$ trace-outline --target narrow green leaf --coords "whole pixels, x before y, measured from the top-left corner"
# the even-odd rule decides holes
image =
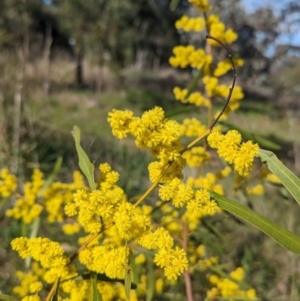
[[[123,284],[124,286],[125,284],[125,283],[124,279],[113,278],[115,279],[110,278],[104,274],[101,274],[97,273],[96,276],[98,281],[111,282],[118,282]],[[80,281],[84,280],[91,279],[91,274],[90,272],[86,272],[82,274],[81,275],[74,278],[75,281]],[[131,283],[131,289],[135,289],[137,288],[137,284],[133,283]]]
[[[258,155],[262,162],[267,164],[268,169],[279,178],[282,183],[295,199],[300,206],[300,179],[288,169],[285,165],[281,163],[274,153],[264,150],[260,149],[259,153]]]
[[[187,89],[188,91],[184,99],[187,99],[195,89],[197,86],[198,82],[202,75],[202,69],[199,69],[196,75],[193,79],[191,83],[190,84]]]
[[[103,301],[102,298],[101,294],[100,293],[97,288],[97,274],[95,273],[91,273],[90,277],[91,281],[91,288],[92,294],[91,301]]]
[[[51,173],[48,177],[40,191],[39,190],[38,196],[42,196],[46,189],[50,186],[57,176],[61,168],[63,160],[62,161],[62,157],[58,157],[56,161],[53,169]]]
[[[150,301],[153,299],[155,288],[155,275],[153,265],[153,258],[150,258],[150,256],[147,256],[147,286],[146,301]]]
[[[210,191],[211,196],[217,203],[221,208],[229,212],[246,221],[256,227],[267,235],[273,239],[285,248],[295,253],[300,254],[300,237],[289,231],[285,229],[263,216],[229,199],[214,192]]]
[[[8,295],[5,295],[0,293],[0,300],[7,301],[16,301],[18,300]]]
[[[173,11],[176,9],[180,1],[181,0],[172,0],[170,4],[170,10]]]
[[[30,227],[30,231],[29,238],[33,238],[37,237],[37,236],[39,229],[41,221],[41,219],[42,218],[38,217],[31,223]],[[25,260],[25,268],[28,270],[31,264],[32,257],[27,257]]]
[[[186,107],[185,107],[177,109],[172,110],[165,113],[165,117],[168,118],[169,118],[183,114],[188,113],[192,111],[195,111],[195,106],[188,106]]]
[[[130,299],[131,282],[131,271],[130,267],[126,266],[128,267],[125,267],[125,293],[128,300]]]
[[[52,296],[50,300],[53,301],[58,301],[58,293],[60,282],[60,278],[57,278],[54,284],[55,288],[55,291],[54,291]]]
[[[94,170],[94,166],[90,161],[87,155],[83,149],[80,144],[80,129],[76,126],[75,125],[72,132],[75,142],[75,144],[79,160],[79,166],[81,170],[87,179],[90,187],[93,190],[95,190]]]
[[[278,144],[262,136],[255,134],[254,134],[239,127],[226,121],[220,121],[220,123],[230,129],[235,129],[239,131],[242,135],[244,138],[253,140],[254,142],[259,144],[262,148],[263,147],[274,150],[280,150],[281,148],[282,147]]]

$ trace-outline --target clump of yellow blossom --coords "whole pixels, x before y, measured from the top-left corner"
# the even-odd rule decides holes
[[[10,174],[8,169],[6,168],[4,168],[0,170],[0,198],[6,198],[8,197],[16,190],[17,186],[17,178],[12,174]]]
[[[6,215],[15,219],[22,219],[23,223],[29,224],[41,214],[43,207],[41,204],[37,203],[39,191],[40,191],[44,184],[43,173],[38,169],[34,169],[31,182],[27,182],[24,186],[24,195],[16,200],[16,204],[15,207],[6,211]]]
[[[212,9],[212,6],[208,4],[208,1],[206,0],[188,0],[191,4],[195,5],[200,12],[206,12]]]
[[[225,24],[221,22],[215,22],[211,24],[210,29],[210,35],[216,38],[222,42],[226,44],[231,44],[235,41],[237,40],[237,34],[234,30],[230,29],[228,29],[226,30]],[[220,44],[214,41],[209,39],[208,42],[212,45],[218,47],[220,47]]]
[[[75,234],[79,232],[80,230],[80,225],[77,223],[67,223],[62,226],[62,228],[63,232],[67,235],[71,235],[70,236]]]
[[[262,195],[264,193],[264,189],[263,185],[259,184],[256,185],[252,187],[247,187],[246,190],[247,194],[250,195]]]
[[[198,49],[196,50],[194,46],[190,45],[186,46],[178,45],[180,46],[175,46],[173,49],[173,56],[169,58],[169,62],[173,67],[177,67],[184,68],[191,66],[190,67],[198,69],[202,69],[205,65],[209,65],[212,61],[212,56],[205,53],[203,49]]]
[[[203,134],[206,130],[207,129],[206,126],[201,123],[202,122],[195,118],[185,118],[183,121],[181,128],[183,135],[187,136],[188,137],[197,137]]]
[[[202,93],[196,92],[192,92],[187,98],[185,97],[187,94],[188,90],[186,89],[180,89],[178,86],[174,87],[173,92],[176,100],[180,101],[183,103],[188,103],[196,105],[194,106],[199,106],[210,107],[210,101],[201,94]]]
[[[204,147],[198,146],[200,147],[195,147],[190,150],[191,151],[186,151],[183,155],[183,156],[186,160],[188,166],[193,167],[199,167],[204,163],[210,161],[211,157],[209,153],[209,152],[206,151]]]
[[[125,138],[127,134],[131,134],[135,139],[137,147],[142,148],[148,148],[151,154],[158,158],[160,160],[150,163],[148,167],[150,181],[155,182],[163,173],[163,176],[160,181],[161,183],[166,182],[176,177],[182,177],[182,170],[185,165],[185,161],[180,152],[182,146],[179,140],[181,133],[181,128],[180,124],[173,120],[169,120],[165,118],[163,109],[159,107],[155,107],[154,109],[147,111],[140,117],[135,117],[126,111],[114,110],[108,114],[108,121],[112,129],[113,134],[117,137]],[[125,123],[121,129],[119,126],[119,121],[125,118],[126,120],[126,126]],[[166,163],[170,163],[169,169],[165,170]],[[131,118],[127,118],[130,114]]]
[[[161,227],[154,231],[144,235],[138,239],[138,243],[143,247],[147,249],[156,249],[156,253],[154,259],[154,263],[159,267],[163,268],[165,276],[169,280],[174,280],[178,278],[188,267],[188,262],[185,251],[177,246],[173,248],[174,242],[168,230]]]
[[[14,287],[13,289],[13,293],[21,297],[24,297],[32,293],[37,293],[42,290],[43,287],[41,282],[39,280],[37,275],[33,272],[25,273],[22,271],[16,271],[15,276],[21,281],[20,285]]]
[[[209,135],[207,139],[208,143],[212,148],[216,148],[220,157],[230,164],[234,164],[234,169],[242,176],[247,176],[251,170],[255,156],[258,154],[259,148],[258,144],[255,144],[251,141],[241,142],[242,139],[240,133],[235,130],[229,130],[226,135],[223,134],[218,131],[214,131]]]
[[[232,69],[232,64],[230,60],[228,59],[229,60],[225,60],[218,63],[217,67],[214,71],[214,75],[215,77],[219,77],[225,74]],[[242,59],[233,59],[234,64],[236,67],[239,66],[243,66],[244,62]]]
[[[105,273],[108,277],[113,279],[118,278],[123,278],[125,269],[130,251],[129,247],[123,246],[119,246],[115,244],[112,240],[106,239],[101,246],[93,245],[95,246],[89,246],[79,253],[79,261],[83,264],[90,270],[99,273]]]
[[[180,19],[176,21],[175,26],[178,29],[182,29],[187,32],[190,31],[194,30],[195,31],[200,31],[204,28],[205,24],[205,23],[204,19],[200,17],[194,18],[190,18],[184,15],[180,18]]]
[[[270,173],[267,173],[264,178],[268,181],[269,181],[276,184],[281,184],[281,182],[279,178],[275,175]]]
[[[66,204],[65,209],[66,216],[77,216],[78,223],[83,226],[86,231],[90,233],[97,233],[101,230],[103,222],[112,222],[114,214],[116,213],[119,206],[126,201],[126,196],[123,190],[115,184],[119,176],[117,172],[111,170],[111,168],[106,162],[98,167],[102,173],[100,187],[93,191],[77,190],[72,200]]]
[[[44,280],[48,283],[53,283],[57,277],[61,277],[63,279],[76,275],[75,266],[69,263],[69,258],[65,255],[63,250],[60,245],[56,242],[54,242],[47,238],[32,238],[20,237],[14,239],[11,243],[12,249],[18,252],[20,257],[24,258],[31,257],[38,262],[39,262],[42,267],[47,270],[44,276]]]
[[[127,202],[122,204],[117,208],[113,219],[118,230],[119,234],[123,239],[128,240],[139,237],[146,232],[150,230],[151,226],[151,222],[149,217],[144,214],[140,212],[139,208]]]
[[[240,289],[239,282],[244,280],[245,271],[240,267],[234,271],[230,273],[231,279],[227,278],[222,278],[216,275],[212,275],[208,278],[210,282],[214,287],[207,292],[207,297],[212,298],[224,297],[230,299],[230,297],[248,300],[249,299],[253,300],[257,300],[256,296],[256,292],[253,288],[246,290]]]
[[[199,177],[188,177],[187,182],[186,180],[187,185],[188,185],[194,188],[201,188],[214,191],[222,195],[224,194],[224,190],[222,185],[217,182],[221,178],[219,172],[215,173],[214,173],[209,172],[204,175],[200,175]]]
[[[45,207],[47,214],[47,219],[49,223],[62,222],[64,218],[64,212],[63,208],[65,204],[72,201],[73,195],[77,190],[82,189],[87,190],[82,174],[78,171],[73,171],[73,181],[70,183],[64,183],[55,181],[47,188],[43,195],[44,200],[43,203]]]
[[[210,195],[208,191],[203,189],[200,189],[196,191],[188,184],[184,184],[179,178],[174,178],[173,180],[160,186],[159,193],[160,198],[164,201],[171,201],[175,207],[181,207],[186,206],[186,211],[182,219],[189,223],[190,229],[194,229],[199,222],[202,217],[209,215],[213,215],[219,211],[219,207],[217,205],[214,201],[210,199]]]

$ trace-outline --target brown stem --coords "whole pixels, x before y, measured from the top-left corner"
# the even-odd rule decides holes
[[[109,224],[104,226],[99,232],[94,234],[85,242],[81,245],[75,253],[71,256],[69,261],[68,264],[69,265],[76,259],[81,251],[86,248],[88,244],[92,241],[99,235],[107,229],[114,225],[113,221],[112,223]],[[52,285],[51,289],[48,294],[45,300],[46,301],[50,301],[54,294],[60,278],[57,278],[53,285]]]
[[[165,173],[171,165],[172,164],[172,160],[165,165],[165,166],[157,179],[149,188],[136,202],[134,205],[135,207],[139,205],[153,190],[157,187],[161,179],[164,175]]]
[[[192,289],[192,284],[190,274],[188,270],[187,269],[184,273],[184,275],[186,291],[187,300],[190,301],[194,301]],[[187,223],[183,222],[182,224],[183,232],[183,240],[182,245],[185,251],[187,252],[188,238],[188,227]]]
[[[187,269],[184,273],[184,275],[186,290],[187,300],[190,301],[194,301],[192,290],[191,278],[188,270]]]
[[[225,104],[222,110],[214,121],[209,128],[211,131],[213,128],[219,120],[225,111],[230,101],[235,84],[236,78],[236,69],[232,58],[232,54],[230,52],[228,48],[223,42],[216,38],[208,34],[206,36],[206,39],[211,39],[215,41],[221,45],[227,51],[227,55],[231,62],[232,66],[233,74],[234,74],[232,84],[230,88],[229,89],[229,93]]]
[[[85,242],[80,246],[77,250],[70,258],[70,260],[68,264],[69,265],[76,259],[81,251],[86,248],[88,244],[96,238],[96,237],[109,228],[115,224],[113,222],[109,224],[104,226],[99,232],[94,234]]]

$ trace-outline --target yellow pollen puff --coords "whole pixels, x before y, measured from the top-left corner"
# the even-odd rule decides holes
[[[216,131],[214,131],[208,136],[207,140],[209,145],[214,148],[217,148],[219,156],[229,163],[234,165],[234,169],[242,176],[247,176],[251,170],[253,164],[254,158],[259,152],[259,148],[258,144],[253,144],[253,141],[248,141],[241,144],[241,136],[236,130],[228,131],[226,135],[224,135]]]
[[[206,55],[205,51],[202,49],[198,49],[191,53],[190,57],[189,58],[190,62],[190,66],[193,68],[200,69],[206,64],[210,64],[212,61],[212,56],[208,55]]]
[[[190,18],[184,15],[180,19],[176,21],[175,26],[178,29],[182,29],[187,32],[192,30],[200,32],[204,27],[205,25],[204,19],[199,17],[195,18]]]
[[[31,293],[36,293],[42,290],[43,286],[41,282],[39,281],[35,281],[37,282],[32,282],[30,285],[29,289]]]
[[[39,296],[36,294],[34,295],[25,296],[24,299],[23,297],[21,301],[39,301],[41,300]]]
[[[168,169],[164,172],[162,177],[161,178],[160,177],[166,166],[167,162],[165,163],[161,161],[160,162],[156,161],[150,163],[148,167],[150,181],[154,183],[154,182],[158,180],[160,178],[160,179],[159,183],[166,183],[170,181],[175,178],[183,179],[183,175],[182,171],[186,163],[184,158],[182,157],[178,157],[177,159],[172,162]]]
[[[79,232],[80,230],[80,225],[78,223],[75,223],[71,224],[64,224],[62,227],[63,232],[67,235],[73,235]]]
[[[161,199],[165,201],[172,200],[172,204],[176,207],[183,207],[190,199],[194,197],[194,193],[192,188],[189,186],[185,184],[178,178],[173,178],[170,182],[165,184],[160,187],[159,191],[159,195]]]
[[[4,168],[0,170],[0,198],[6,198],[8,197],[16,190],[17,186],[17,178],[12,174],[10,174],[8,169],[6,168]]]
[[[201,12],[206,12],[211,10],[212,8],[212,6],[208,4],[208,1],[206,0],[188,0],[191,4],[195,5],[197,9]]]
[[[217,87],[218,83],[218,79],[216,77],[204,76],[203,78],[203,82],[205,86],[205,90],[206,90],[208,96],[210,97],[214,96],[218,94],[218,89]]]
[[[265,179],[273,183],[277,184],[281,184],[281,182],[279,178],[275,175],[270,173],[268,173],[265,177]]]
[[[205,256],[206,252],[206,249],[205,245],[199,245],[196,250],[196,253],[198,257],[202,257]]]
[[[219,21],[219,16],[215,14],[210,14],[207,19],[206,21],[206,25],[210,28],[213,23],[218,23]]]
[[[127,202],[125,202],[118,207],[114,216],[114,222],[116,226],[121,237],[127,240],[134,238],[137,238],[148,232],[150,230],[151,224],[149,217],[143,214],[139,214],[139,209],[133,205]]]
[[[192,92],[188,97],[184,97],[187,95],[187,89],[181,89],[178,87],[174,87],[173,92],[176,100],[177,100],[183,103],[189,103],[198,106],[210,107],[210,101],[204,97],[201,93],[197,92]]]
[[[183,155],[183,156],[186,160],[188,166],[193,167],[199,167],[204,163],[210,161],[211,157],[209,153],[206,151],[204,147],[195,147],[190,150],[191,151],[186,151]]]
[[[259,184],[258,184],[254,186],[250,188],[251,187],[247,187],[246,190],[248,195],[262,195],[264,193],[264,189],[263,185]]]
[[[163,291],[164,286],[164,282],[162,278],[158,278],[156,281],[155,285],[155,289],[157,294],[161,294]]]
[[[173,48],[173,52],[174,56],[170,57],[169,62],[172,65],[170,66],[176,67],[185,68],[189,66],[190,64],[190,57],[191,55],[195,50],[194,46],[190,45],[186,46],[183,46],[179,45],[181,46],[176,46]]]
[[[245,300],[251,299],[256,300],[256,291],[253,289],[244,290],[239,287],[239,284],[227,278],[222,278],[212,274],[209,278],[210,283],[215,286],[207,292],[207,297],[225,297],[226,299],[237,298]],[[244,278],[244,270],[240,267],[234,271],[230,273],[230,276],[240,283]]]
[[[112,110],[113,111],[108,113],[108,119],[107,119],[112,129],[112,132],[115,137],[119,139],[125,138],[129,132],[129,125],[130,123],[133,119],[133,112],[128,110],[122,111],[114,109]]]
[[[15,207],[6,211],[6,215],[15,219],[22,219],[23,223],[29,224],[33,222],[41,213],[43,210],[43,206],[37,203],[36,204],[38,194],[41,189],[44,185],[43,174],[40,170],[34,169],[31,179],[31,182],[27,182],[24,186],[24,194],[22,198],[17,199]]]
[[[222,42],[226,44],[232,44],[237,38],[238,37],[236,31],[235,33],[232,29],[228,29],[226,30],[224,23],[223,23],[219,21],[217,22],[211,22],[209,25],[210,31],[210,35],[216,38]],[[221,45],[215,41],[211,39],[208,39],[208,43],[212,45],[213,46],[220,47]]]
[[[146,262],[146,258],[144,254],[141,253],[139,254],[135,257],[135,263],[139,265],[144,263]]]
[[[180,46],[182,45],[179,46],[175,46],[173,49],[173,56],[169,58],[169,63],[174,67],[187,68],[185,67],[191,66],[192,68],[201,69],[206,66],[212,63],[212,56],[205,53],[203,49],[201,49],[195,50],[194,46],[190,45],[186,46]]]
[[[186,257],[186,254],[184,250],[178,247],[175,247],[175,249],[166,249],[168,248],[159,249],[154,258],[154,261],[156,265],[164,269],[164,273],[167,279],[170,280],[176,280],[188,267],[188,261]]]
[[[154,233],[155,247],[158,249],[168,249],[172,248],[174,243],[173,239],[170,234],[168,230],[167,230],[162,227],[161,227],[157,229],[156,229]]]
[[[201,123],[202,122],[195,118],[187,118],[183,120],[182,127],[181,125],[182,130],[181,130],[184,135],[190,137],[197,137],[204,133],[206,131],[207,127]]]
[[[109,277],[113,279],[116,278],[123,278],[124,276],[125,263],[128,261],[128,257],[130,252],[130,248],[123,246],[118,246],[114,243],[109,240],[103,244],[105,245],[99,246],[88,247],[79,253],[79,261],[86,266],[89,270],[94,271],[98,273],[105,273]]]

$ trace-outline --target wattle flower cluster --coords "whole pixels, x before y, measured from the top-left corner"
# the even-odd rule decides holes
[[[43,209],[43,206],[37,202],[38,195],[45,182],[43,178],[43,174],[39,169],[35,169],[33,173],[31,182],[27,182],[24,186],[24,195],[16,200],[16,204],[15,207],[6,211],[6,215],[15,219],[21,219],[25,224],[29,224],[40,215]]]
[[[212,9],[212,6],[208,4],[208,0],[187,0],[192,4],[201,12],[206,12]]]
[[[174,260],[166,261],[163,265],[160,260],[156,262],[158,266],[164,268],[165,276],[169,279],[176,279],[187,267],[187,260],[184,252],[181,248],[171,249],[174,242],[168,231],[162,228],[152,233],[152,225],[149,216],[143,211],[141,207],[137,207],[127,201],[126,195],[122,189],[116,185],[119,175],[117,172],[113,171],[109,165],[106,163],[100,165],[101,178],[99,189],[92,191],[78,190],[74,197],[73,201],[67,204],[65,208],[66,214],[70,216],[77,215],[77,219],[87,232],[92,233],[99,233],[104,225],[112,223],[118,232],[111,238],[106,238],[102,245],[94,244],[91,245],[79,253],[79,260],[83,264],[90,270],[99,273],[103,273],[112,278],[123,278],[126,265],[131,252],[131,248],[125,246],[124,241],[131,241],[136,240],[143,247],[150,249],[157,249],[158,255],[162,250],[162,246],[166,247],[172,245],[168,249],[169,254],[173,253]],[[151,246],[144,243],[150,235],[152,235]],[[176,267],[172,267],[175,259],[182,263]],[[164,246],[164,241],[168,236],[168,244]],[[181,253],[180,257],[176,256]]]
[[[102,180],[98,189],[92,191],[82,190],[84,189],[79,190],[75,193],[73,198],[65,207],[65,213],[69,216],[77,216],[78,223],[89,233],[98,233],[102,229],[103,223],[112,222],[114,216],[117,211],[119,206],[126,202],[126,196],[123,190],[115,184],[119,178],[119,174],[111,169],[111,167],[106,163],[100,165],[99,169],[102,176]]]
[[[253,289],[244,290],[240,288],[238,283],[244,279],[245,273],[243,269],[240,267],[229,274],[232,280],[227,278],[222,278],[212,274],[209,278],[210,283],[215,286],[207,292],[207,297],[212,299],[222,297],[228,298],[230,301],[230,297],[245,300],[257,300],[255,290]]]
[[[201,123],[201,121],[195,118],[185,118],[182,123],[181,128],[183,135],[187,136],[188,137],[197,137],[203,134],[207,129],[207,127]]]
[[[23,188],[24,192],[22,197],[18,197],[13,208],[6,211],[6,215],[15,219],[21,219],[25,224],[29,224],[39,217],[44,210],[47,214],[47,219],[50,223],[63,221],[64,216],[62,208],[65,203],[72,200],[74,192],[78,189],[87,189],[83,181],[83,177],[79,171],[75,171],[73,174],[73,182],[69,183],[53,182],[47,189],[43,189],[45,182],[43,173],[39,169],[35,169],[32,175],[31,182],[26,182]],[[14,185],[15,188],[16,183]]]
[[[187,269],[188,265],[188,261],[186,257],[186,253],[183,249],[178,247],[174,247],[174,243],[173,239],[168,231],[161,227],[152,232],[150,232],[141,237],[137,242],[143,247],[150,250],[154,249],[156,250],[156,254],[154,258],[154,261],[156,265],[164,269],[164,273],[167,279],[172,280],[176,279]]]
[[[181,89],[178,87],[174,87],[173,92],[176,100],[183,102],[181,103],[185,103],[194,104],[195,106],[199,106],[210,107],[210,101],[206,98],[199,92],[193,92],[187,97],[186,97],[188,90],[186,89]]]
[[[208,143],[212,148],[216,148],[220,157],[230,164],[234,164],[234,169],[242,176],[247,176],[251,170],[253,164],[254,158],[259,152],[259,148],[258,144],[254,144],[252,141],[242,142],[242,138],[240,133],[235,130],[229,130],[226,135],[223,134],[218,131],[214,131],[209,135],[207,139]]]
[[[196,50],[194,46],[191,45],[185,46],[180,45],[173,48],[173,52],[174,56],[170,57],[169,62],[172,65],[170,66],[184,68],[191,66],[190,67],[198,69],[202,69],[205,65],[209,65],[212,61],[212,57],[211,55],[207,55],[203,49],[200,49]]]
[[[175,87],[173,91],[175,98],[183,103],[190,103],[199,106],[205,106],[211,109],[213,97],[220,97],[225,100],[228,96],[230,86],[218,84],[218,78],[229,72],[232,68],[232,64],[231,60],[226,59],[214,65],[211,54],[207,55],[203,49],[196,49],[191,45],[184,46],[180,45],[173,48],[173,55],[169,60],[171,66],[176,67],[185,68],[189,67],[198,69],[202,69],[204,75],[203,80],[205,91],[203,95],[198,92],[192,92],[190,96],[186,98],[187,89],[182,89]],[[182,16],[175,24],[176,28],[187,32],[192,30],[197,31],[205,29],[207,33],[217,39],[222,43],[227,44],[232,44],[237,38],[237,33],[230,29],[226,29],[225,24],[220,21],[219,16],[213,14],[207,15],[207,12],[213,8],[209,5],[207,0],[189,0],[200,12],[204,13],[203,17],[193,18],[186,16]],[[226,120],[228,113],[237,109],[240,101],[244,96],[240,87],[236,86],[232,93],[230,102],[221,118]],[[213,39],[206,40],[211,46],[220,47],[221,45]],[[243,66],[243,60],[234,57],[233,61],[236,66]],[[219,114],[221,112],[215,112],[215,119]]]
[[[151,154],[158,158],[159,160],[149,164],[149,177],[152,182],[155,182],[162,174],[161,183],[167,182],[177,177],[182,179],[182,170],[185,165],[185,161],[180,152],[182,146],[179,140],[181,133],[181,128],[180,124],[173,120],[169,120],[165,118],[163,109],[159,107],[155,107],[155,108],[146,112],[140,117],[135,117],[131,111],[125,110],[127,111],[114,110],[108,114],[108,121],[112,129],[112,132],[114,136],[120,139],[124,138],[129,134],[134,137],[137,147],[142,148],[148,148]],[[169,167],[165,172],[165,168],[168,163],[170,163]]]
[[[35,260],[40,263],[41,267],[47,270],[43,278],[48,283],[53,283],[59,276],[62,279],[64,279],[76,276],[75,266],[69,263],[69,258],[65,255],[63,250],[60,245],[56,242],[54,242],[47,238],[33,238],[29,239],[25,237],[20,237],[14,239],[11,243],[12,249],[18,252],[20,257],[24,258],[31,257]]]
[[[194,18],[190,18],[184,15],[180,18],[180,19],[176,21],[175,26],[178,29],[182,29],[187,32],[190,31],[200,31],[204,28],[205,24],[205,23],[204,19],[200,17]]]
[[[17,180],[15,176],[9,173],[8,169],[6,168],[4,168],[0,170],[0,198],[6,198],[8,197],[16,190],[17,186]]]

